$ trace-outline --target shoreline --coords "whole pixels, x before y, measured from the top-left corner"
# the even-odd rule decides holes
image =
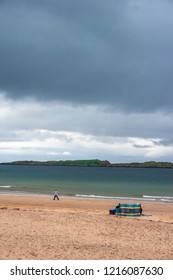
[[[109,215],[109,210],[114,208],[119,202],[130,203],[130,200],[113,200],[66,198],[60,196],[60,201],[54,201],[52,197],[14,196],[0,195],[0,234],[1,238],[0,247],[0,259],[8,260],[45,259],[80,260],[95,259],[100,260],[141,259],[145,260],[154,259],[173,259],[173,239],[172,235],[173,229],[173,204],[163,204],[148,202],[141,203],[144,213],[151,216],[145,216],[132,218],[120,217],[113,215]]]
[[[59,195],[60,198],[67,199],[72,199],[91,200],[106,200],[111,201],[109,200],[120,201],[129,201],[129,203],[135,202],[138,203],[147,203],[166,204],[173,204],[173,197],[163,196],[147,196],[143,195],[143,197],[125,197],[119,196],[121,197],[115,196],[110,196],[92,195],[76,194],[72,195],[69,194],[65,195]],[[38,193],[20,192],[12,193],[14,192],[0,192],[0,196],[1,196],[28,197],[47,198],[52,198],[53,196],[54,195],[47,194],[41,193],[43,194]]]
[[[32,194],[24,195],[26,194],[21,195],[15,194],[16,195],[6,194],[0,194],[0,210],[4,207],[11,209],[14,207],[19,207],[20,210],[36,209],[45,211],[54,209],[55,210],[61,210],[65,208],[78,209],[76,210],[82,209],[102,211],[106,214],[109,214],[109,210],[114,209],[118,203],[140,203],[143,209],[143,213],[150,214],[153,216],[158,214],[159,215],[165,214],[171,217],[173,222],[173,203],[167,203],[163,202],[146,200],[147,201],[141,201],[137,199],[118,199],[120,198],[113,199],[89,197],[64,196],[59,196],[60,200],[58,201],[53,201],[53,195],[30,195]],[[141,218],[144,219],[144,217]]]

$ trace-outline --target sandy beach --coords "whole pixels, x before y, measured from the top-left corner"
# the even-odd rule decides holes
[[[109,215],[109,209],[113,209],[121,201],[109,200],[101,200],[66,198],[62,198],[58,201],[54,201],[48,197],[35,197],[0,195],[0,260],[42,260],[46,259],[55,260],[103,260],[136,260],[145,260],[169,260],[173,259],[173,204],[160,204],[149,202],[142,202],[143,213],[152,215],[136,218],[131,218],[117,217],[113,215]],[[122,201],[128,203],[132,203],[132,201]]]

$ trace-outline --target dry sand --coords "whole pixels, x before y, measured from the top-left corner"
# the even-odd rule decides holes
[[[94,259],[99,260],[111,260],[115,259],[120,260],[136,259],[159,260],[169,260],[173,259],[173,204],[142,203],[143,213],[152,214],[152,216],[132,218],[117,217],[113,215],[109,215],[109,209],[113,209],[121,201],[109,200],[92,200],[61,198],[59,201],[53,201],[52,198],[44,197],[23,197],[0,195],[0,260],[21,260],[38,260],[57,260],[90,260]],[[129,204],[133,201],[125,201]]]

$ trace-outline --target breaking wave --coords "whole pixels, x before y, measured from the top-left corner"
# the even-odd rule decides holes
[[[143,195],[144,198],[149,199],[155,199],[156,201],[169,202],[173,203],[173,197],[171,196],[153,196]]]
[[[144,195],[141,197],[124,197],[110,196],[106,196],[90,195],[80,194],[76,194],[75,197],[82,198],[99,199],[111,199],[109,200],[113,199],[118,200],[118,199],[123,200],[132,200],[145,201],[162,202],[173,203],[173,197],[167,196],[154,196]]]

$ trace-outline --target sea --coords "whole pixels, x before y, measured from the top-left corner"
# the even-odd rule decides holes
[[[53,196],[54,190],[58,190],[59,196],[65,197],[69,197],[97,199],[125,199],[143,201],[147,201],[167,203],[173,203],[173,169],[159,168],[135,168],[113,167],[88,167],[66,166],[40,166],[18,165],[0,165],[0,194],[16,195],[49,196]]]

